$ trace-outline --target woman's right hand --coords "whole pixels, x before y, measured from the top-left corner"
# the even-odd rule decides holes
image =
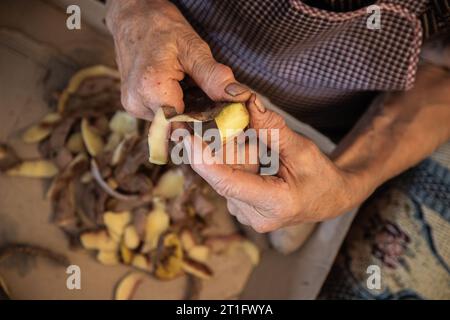
[[[217,62],[213,57],[209,46],[198,35],[175,6],[167,0],[133,0],[127,1],[109,0],[106,20],[108,27],[114,38],[118,66],[120,71],[122,83],[122,104],[129,113],[140,118],[151,120],[156,110],[161,106],[172,106],[179,114],[184,111],[183,93],[179,83],[187,73],[209,97],[216,101],[246,101],[250,96],[250,91],[235,80],[232,70],[227,66]]]

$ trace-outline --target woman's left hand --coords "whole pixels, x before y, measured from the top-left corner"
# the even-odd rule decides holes
[[[260,175],[235,166],[224,164],[208,164],[208,162],[194,163],[193,157],[205,157],[204,146],[199,137],[193,136],[185,139],[192,168],[201,176],[221,195],[227,199],[228,208],[231,214],[236,216],[240,223],[249,225],[259,232],[269,232],[284,226],[305,222],[319,221],[333,217],[346,212],[356,206],[366,198],[372,191],[360,176],[336,166],[313,142],[289,129],[281,116],[274,112],[263,107],[259,101],[253,95],[247,104],[251,118],[250,127],[256,129],[279,130],[279,169],[277,174],[273,176]]]

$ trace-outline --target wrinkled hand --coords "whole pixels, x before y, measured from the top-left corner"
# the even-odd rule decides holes
[[[127,1],[111,0],[109,6],[106,20],[108,27],[114,38],[118,64],[122,80],[122,104],[127,111],[137,117],[151,120],[155,111],[163,105],[174,107],[179,114],[184,111],[183,93],[179,83],[186,74],[190,75],[209,97],[216,101],[246,101],[251,93],[243,86],[237,83],[230,68],[217,62],[213,57],[209,47],[197,34],[174,5],[165,0],[139,0]]]
[[[210,184],[218,193],[226,198],[230,213],[236,216],[241,223],[252,226],[257,232],[265,232],[272,231],[284,226],[305,222],[319,221],[339,215],[358,205],[365,195],[361,194],[357,179],[351,172],[340,169],[327,157],[322,153],[314,143],[289,129],[281,116],[272,111],[265,109],[253,95],[247,104],[251,117],[251,127],[257,130],[264,128],[271,130],[279,129],[279,147],[280,167],[277,176],[264,176],[250,171],[225,164],[194,163],[193,157],[202,153],[205,157],[205,145],[195,136],[185,139],[185,143],[192,168]]]

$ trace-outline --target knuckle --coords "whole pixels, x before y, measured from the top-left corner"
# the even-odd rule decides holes
[[[270,112],[267,116],[261,117],[257,117],[255,120],[255,126],[262,128],[283,129],[286,125],[286,124],[283,118],[279,115],[274,112]]]
[[[124,109],[130,114],[135,117],[140,118],[142,114],[141,110],[143,107],[140,99],[135,92],[130,92],[130,90],[126,89],[122,89],[121,98],[121,103]]]
[[[306,138],[303,137],[302,145],[302,149],[303,149],[305,156],[307,153],[310,157],[312,155],[316,155],[320,154],[320,150],[318,146],[313,142],[310,139]]]
[[[194,55],[192,54],[198,55],[200,54],[209,55],[211,52],[209,47],[207,43],[201,39],[198,35],[193,32],[187,32],[182,36],[184,53],[187,57]]]
[[[225,80],[229,79],[233,77],[233,73],[232,69],[228,66],[220,63],[216,63],[215,66],[215,71]]]
[[[237,210],[236,206],[231,202],[229,201],[227,201],[227,208],[230,214],[234,216],[236,216]]]
[[[252,224],[252,228],[258,233],[266,233],[270,231],[266,224],[262,223],[257,223],[253,225]]]
[[[232,186],[228,181],[228,179],[224,178],[221,179],[215,182],[214,188],[217,192],[220,195],[224,197],[231,196],[232,196],[232,190],[233,190]]]

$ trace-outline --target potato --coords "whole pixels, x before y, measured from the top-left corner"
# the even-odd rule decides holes
[[[121,238],[125,230],[125,227],[130,223],[131,219],[131,215],[129,211],[117,212],[113,212],[109,211],[104,213],[103,218],[105,224],[112,239],[118,242]]]
[[[118,248],[118,243],[109,236],[106,230],[102,229],[102,230],[91,231],[83,232],[80,236],[80,240],[83,247],[89,250],[112,251],[116,251]]]
[[[119,264],[119,258],[117,252],[115,251],[100,250],[97,255],[97,260],[104,265],[110,266],[114,266]]]
[[[167,199],[174,198],[182,193],[184,188],[184,177],[182,171],[178,169],[170,170],[166,172],[160,177],[156,186],[154,190],[154,195]]]
[[[236,136],[241,132],[248,126],[250,117],[248,111],[243,103],[231,103],[223,108],[221,112],[215,117],[215,121],[221,136],[222,142],[225,142],[229,139]]]

